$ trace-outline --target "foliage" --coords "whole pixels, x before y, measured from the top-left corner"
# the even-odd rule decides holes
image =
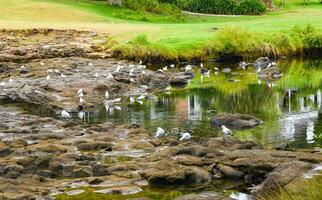
[[[135,11],[152,13],[162,15],[174,15],[179,17],[181,14],[180,10],[176,7],[170,4],[165,3],[161,3],[157,0],[124,0],[124,2],[123,4],[125,7]]]
[[[238,6],[235,13],[237,14],[250,15],[258,15],[262,14],[266,12],[266,8],[262,2],[258,0],[242,0]]]

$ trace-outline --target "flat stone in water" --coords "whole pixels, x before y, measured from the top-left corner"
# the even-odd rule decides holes
[[[70,196],[82,194],[81,193],[86,192],[83,190],[72,190],[65,193]]]
[[[133,186],[133,187],[131,186],[129,187],[112,188],[103,189],[94,191],[94,193],[109,194],[119,194],[126,195],[135,194],[141,192],[142,190],[141,188]]]

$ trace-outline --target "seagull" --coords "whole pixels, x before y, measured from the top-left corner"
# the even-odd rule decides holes
[[[181,139],[180,137],[180,141],[185,140],[189,140],[191,137],[190,133],[183,133]]]
[[[121,66],[117,66],[116,70],[113,72],[119,72],[121,70]]]
[[[85,100],[81,97],[80,96],[79,102],[82,104],[86,103],[85,102]]]
[[[148,90],[148,86],[146,85],[140,85],[141,88],[146,90],[147,88]]]
[[[122,109],[120,106],[114,106],[115,109],[119,111]]]
[[[7,84],[5,82],[1,82],[0,85],[1,86],[5,86]]]
[[[109,94],[107,90],[105,93],[105,98],[108,99],[109,99]]]
[[[176,66],[173,64],[171,64],[170,67],[173,68]]]
[[[131,78],[130,77],[130,82],[135,82],[135,79]]]
[[[78,95],[84,92],[83,91],[81,88],[80,88],[77,92]]]
[[[192,69],[192,66],[191,65],[187,65],[185,68],[185,71],[188,71]]]
[[[61,115],[63,118],[70,119],[71,117],[71,115],[65,110],[64,109],[61,113]]]
[[[19,68],[21,69],[25,69],[25,66],[23,65]]]
[[[214,70],[219,71],[219,68],[215,67],[214,66]]]
[[[85,115],[84,111],[80,111],[78,114],[78,118],[82,120],[84,119]]]
[[[204,67],[202,62],[201,64],[200,62],[200,67],[203,68]]]
[[[79,92],[81,93],[78,93],[79,98],[85,97],[84,96],[83,92]]]
[[[50,75],[47,75],[46,78],[46,80],[50,80],[51,76],[50,78]]]
[[[112,74],[110,74],[105,78],[109,79],[113,79],[114,78]]]
[[[122,101],[121,100],[121,98],[116,98],[112,100],[113,103],[118,102]]]
[[[142,74],[143,75],[147,74],[146,73],[143,69]]]
[[[225,135],[231,135],[232,133],[233,132],[224,125],[222,125],[222,130]]]
[[[156,138],[164,135],[165,131],[160,127],[159,128],[158,126],[157,131],[155,136]]]
[[[145,99],[145,95],[140,95],[137,99],[137,100],[141,100]]]
[[[130,102],[133,103],[135,102],[135,97],[130,97]]]
[[[54,69],[55,73],[57,73],[57,74],[61,72],[57,69]]]
[[[88,66],[93,67],[93,64],[92,63],[88,63]]]
[[[162,69],[165,71],[167,71],[167,66],[166,66]]]
[[[171,86],[169,86],[164,90],[168,91],[171,90]]]
[[[142,65],[143,61],[142,63],[142,60],[140,60],[139,65]]]
[[[142,105],[143,103],[143,101],[138,100],[137,102]]]
[[[43,66],[46,64],[44,62],[40,62],[40,65]]]
[[[134,76],[134,69],[130,69],[129,76]]]
[[[52,69],[48,69],[47,72],[48,73],[52,73],[54,71]]]
[[[97,77],[99,76],[98,73],[95,73],[94,76]]]
[[[109,109],[109,105],[108,101],[105,101],[104,105],[106,110],[107,113]]]
[[[66,77],[62,72],[61,75],[62,78],[66,78]]]
[[[9,83],[13,82],[13,79],[10,78],[8,81]]]
[[[248,64],[245,62],[243,61],[239,63],[239,67],[243,69],[244,71],[245,69],[246,68]]]

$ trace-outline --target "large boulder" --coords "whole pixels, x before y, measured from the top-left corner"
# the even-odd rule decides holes
[[[263,194],[268,191],[274,191],[280,189],[284,186],[290,183],[307,171],[311,169],[313,167],[309,164],[301,161],[294,161],[289,163],[283,164],[277,167],[272,171],[268,173],[267,178],[256,188],[255,193],[256,191],[255,196],[258,195]]]
[[[255,67],[263,69],[269,66],[272,62],[268,57],[261,57],[257,59],[253,64]]]
[[[245,114],[237,114],[221,113],[212,118],[211,123],[212,125],[216,127],[220,127],[223,125],[231,129],[246,129],[253,128],[263,123],[263,121],[253,116]]]

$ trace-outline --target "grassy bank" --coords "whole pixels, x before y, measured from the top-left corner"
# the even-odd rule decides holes
[[[107,6],[104,1],[81,0],[77,2],[73,0],[2,0],[0,7],[1,12],[0,27],[12,29],[23,28],[50,28],[63,29],[94,30],[111,34],[109,39],[116,42],[110,42],[110,46],[114,51],[114,55],[125,58],[138,60],[141,58],[152,61],[188,59],[206,59],[230,54],[243,55],[287,55],[300,54],[309,49],[319,49],[321,44],[321,36],[322,24],[321,20],[322,12],[322,5],[317,1],[311,1],[309,5],[304,5],[302,0],[291,0],[287,2],[286,6],[278,7],[278,2],[275,3],[277,9],[262,16],[183,16],[179,19],[171,15],[160,15],[143,12],[137,12],[127,9]],[[308,23],[317,29],[305,37],[294,30],[294,26],[304,30]]]

